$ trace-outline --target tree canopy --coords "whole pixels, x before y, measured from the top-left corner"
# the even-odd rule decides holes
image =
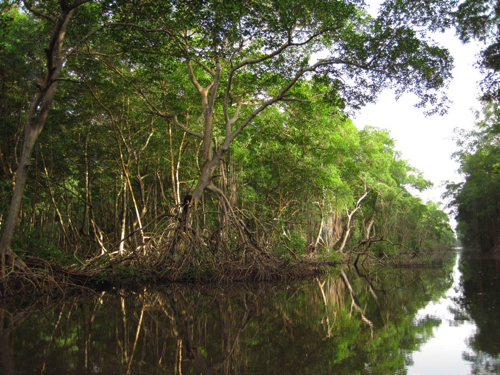
[[[455,14],[457,21],[457,31],[462,41],[467,42],[471,40],[476,40],[483,43],[484,47],[480,53],[480,59],[477,64],[485,75],[485,77],[481,83],[483,91],[483,100],[499,102],[500,98],[500,4],[498,0],[467,0],[460,3]]]
[[[366,103],[373,102],[384,88],[394,88],[398,96],[409,91],[420,97],[419,105],[429,113],[444,113],[448,103],[443,91],[451,77],[452,59],[447,50],[434,43],[428,33],[449,26],[450,2],[427,1],[407,6],[395,0],[383,3],[378,17],[370,16],[362,1],[124,1],[28,1],[4,3],[1,12],[2,38],[0,45],[2,95],[0,109],[3,136],[1,140],[1,206],[0,210],[2,270],[7,266],[24,267],[21,260],[33,255],[82,263],[101,257],[128,256],[136,266],[148,264],[157,277],[175,279],[213,272],[221,259],[242,262],[245,270],[258,277],[262,260],[277,256],[298,259],[307,254],[364,253],[375,248],[378,256],[403,250],[413,252],[449,245],[454,235],[437,207],[409,195],[409,186],[421,188],[429,184],[400,157],[389,134],[379,129],[356,130],[348,116]],[[14,61],[14,69],[3,69]]]
[[[497,249],[500,245],[499,219],[500,199],[500,150],[499,146],[500,116],[500,107],[496,104],[488,104],[484,109],[482,114],[478,118],[475,129],[468,132],[464,131],[458,132],[458,145],[462,148],[454,155],[460,164],[460,171],[464,177],[464,182],[448,184],[448,195],[453,198],[451,204],[454,208],[458,224],[457,230],[463,243],[468,246],[477,247],[484,251],[491,251]]]

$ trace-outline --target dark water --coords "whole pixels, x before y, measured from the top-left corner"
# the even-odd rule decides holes
[[[0,311],[0,374],[334,374],[500,374],[500,262],[482,261],[465,254],[452,259],[442,268],[410,269],[395,269],[383,268],[357,271],[353,268],[339,271],[328,277],[291,284],[246,284],[199,287],[176,285],[157,290],[147,289],[134,295],[121,296],[104,292],[97,298],[75,299],[40,309],[7,307]]]

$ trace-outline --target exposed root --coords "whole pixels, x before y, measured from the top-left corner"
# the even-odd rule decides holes
[[[168,243],[154,249],[157,256],[151,254],[147,257],[142,258],[141,269],[147,269],[149,274],[159,281],[190,281],[213,282],[256,281],[267,281],[300,278],[319,273],[321,266],[297,261],[292,262],[273,255],[261,247],[257,248],[254,244],[248,242],[233,248],[215,248],[209,246],[210,241],[206,239],[200,242],[194,241],[194,237],[184,233],[177,241],[174,255],[168,257],[162,256],[162,251],[168,251],[172,245]],[[139,260],[130,260],[129,264],[134,265]]]
[[[13,263],[2,282],[2,286],[0,289],[0,297],[13,297],[40,295],[64,295],[72,293],[85,291],[86,292],[94,290],[87,285],[91,279],[90,275],[84,272],[66,269],[48,262],[40,258],[28,257],[25,262],[16,256]]]
[[[262,239],[258,241],[240,218],[240,213],[235,211],[221,190],[211,185],[208,189],[217,196],[219,210],[216,217],[211,219],[211,229],[200,230],[201,217],[206,212],[185,209],[177,219],[159,223],[154,233],[144,233],[144,241],[137,246],[126,251],[110,248],[105,253],[88,260],[74,268],[64,268],[37,258],[28,258],[25,263],[19,259],[19,266],[10,268],[8,276],[3,279],[4,286],[0,291],[0,297],[22,293],[26,295],[41,294],[62,294],[106,288],[126,284],[130,286],[147,283],[166,282],[207,282],[226,283],[238,281],[264,281],[297,279],[319,274],[327,265],[303,260],[295,254],[294,260],[288,260],[274,254],[269,243]]]
[[[185,209],[175,229],[169,225],[162,232],[150,236],[149,242],[134,252],[136,258],[129,258],[126,263],[147,272],[148,276],[160,281],[207,281],[218,282],[275,280],[302,277],[312,274],[317,273],[318,266],[308,265],[297,259],[292,263],[272,254],[269,244],[257,241],[236,212],[222,191],[211,184],[207,189],[213,193],[217,198],[219,210],[217,214],[215,229],[203,231],[199,229],[201,211],[195,208]]]

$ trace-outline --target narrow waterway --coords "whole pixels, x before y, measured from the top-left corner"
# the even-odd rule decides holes
[[[48,374],[286,374],[500,374],[500,300],[500,264],[491,260],[484,262],[468,255],[452,254],[437,267],[349,269],[337,270],[328,276],[289,284],[273,283],[206,286],[194,285],[172,285],[162,288],[145,288],[138,293],[104,292],[97,296],[73,299],[41,307],[36,305],[0,306],[0,375]]]
[[[412,363],[408,368],[408,375],[439,374],[443,375],[480,374],[500,374],[500,337],[498,329],[498,319],[500,315],[499,296],[500,290],[500,264],[498,260],[490,258],[485,258],[474,252],[458,253],[453,271],[453,284],[443,297],[436,301],[432,301],[423,309],[418,312],[415,321],[417,325],[426,320],[437,320],[441,322],[433,331],[428,341],[412,354]],[[497,322],[490,326],[486,321]]]
[[[463,290],[461,285],[460,254],[456,259],[452,274],[453,280],[453,286],[437,301],[432,301],[423,309],[418,312],[415,321],[417,325],[428,319],[440,320],[440,325],[433,330],[432,336],[419,350],[412,354],[412,365],[408,366],[408,375],[415,375],[433,374],[450,375],[470,374],[472,370],[472,363],[465,359],[474,357],[469,342],[476,332],[476,326],[460,305],[460,301],[463,296]]]

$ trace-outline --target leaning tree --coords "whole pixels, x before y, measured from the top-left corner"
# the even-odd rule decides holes
[[[36,89],[29,103],[29,107],[25,121],[23,146],[15,175],[13,193],[7,218],[2,226],[3,230],[0,242],[0,258],[1,280],[5,280],[7,265],[18,265],[21,269],[26,267],[11,250],[11,243],[17,223],[26,182],[34,146],[45,124],[54,101],[59,83],[64,80],[63,71],[65,63],[77,45],[65,45],[65,39],[77,8],[92,0],[78,0],[72,1],[62,0],[58,3],[51,1],[31,1],[25,0],[23,4],[24,9],[47,23],[48,35],[47,45],[43,46],[44,62],[43,73],[37,78],[35,83]]]

